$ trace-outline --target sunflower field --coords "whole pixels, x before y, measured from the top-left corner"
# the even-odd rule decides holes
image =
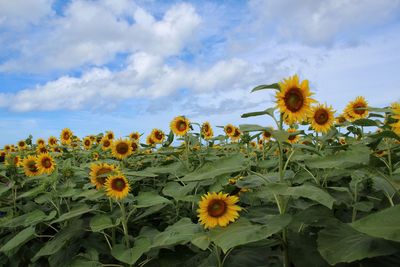
[[[111,131],[79,138],[68,128],[63,129],[59,137],[41,138],[33,140],[32,136],[2,149],[0,159],[0,266],[70,266],[223,267],[278,267],[321,267],[328,266],[399,267],[400,261],[400,103],[394,103],[387,107],[371,107],[365,98],[360,96],[350,102],[341,113],[314,99],[307,80],[302,80],[296,75],[273,84],[256,86],[251,92],[255,94],[274,94],[275,106],[242,115],[242,118],[262,116],[273,125],[235,124],[214,127],[208,122],[195,122],[184,116],[179,116],[173,119],[168,130],[154,129],[147,136],[135,131],[120,139]]]

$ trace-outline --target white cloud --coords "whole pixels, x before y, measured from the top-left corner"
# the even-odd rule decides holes
[[[59,70],[67,70],[87,65],[95,65],[100,66],[109,62],[119,53],[135,53],[140,51],[165,57],[177,54],[187,44],[193,33],[200,23],[200,18],[193,6],[184,3],[171,6],[159,21],[143,9],[126,0],[113,1],[109,0],[94,1],[80,0],[74,0],[65,8],[63,16],[54,17],[46,22],[41,30],[36,33],[30,38],[26,39],[22,36],[15,43],[13,50],[19,52],[18,56],[0,64],[0,72],[20,71],[31,72],[41,72]]]

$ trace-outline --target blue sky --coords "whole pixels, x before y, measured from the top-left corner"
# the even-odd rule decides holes
[[[272,93],[267,91],[250,93],[251,88],[260,84],[276,82],[289,75],[299,74],[302,79],[308,79],[317,100],[333,105],[339,114],[348,101],[359,95],[365,96],[371,106],[384,106],[400,99],[400,0],[333,0],[319,1],[315,0],[197,1],[68,0],[0,0],[0,146],[18,141],[32,134],[35,138],[53,135],[58,136],[62,128],[69,127],[80,137],[113,129],[117,136],[124,136],[135,130],[146,134],[156,127],[168,131],[169,120],[178,115],[185,115],[195,122],[209,121],[214,125],[253,123],[264,125],[272,124],[267,117],[241,119],[240,114],[264,109],[274,105]]]

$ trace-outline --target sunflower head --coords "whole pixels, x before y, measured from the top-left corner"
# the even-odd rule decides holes
[[[342,145],[346,145],[347,143],[345,137],[339,137],[339,143]]]
[[[324,133],[328,132],[331,127],[333,126],[334,122],[334,112],[332,107],[331,106],[323,105],[320,104],[312,108],[312,112],[310,117],[309,119],[311,123],[311,127],[317,132],[321,132]]]
[[[26,176],[30,177],[35,176],[39,174],[39,170],[36,161],[37,157],[30,155],[23,160],[23,165],[24,171]]]
[[[5,145],[4,147],[4,151],[9,152],[10,152],[11,148],[11,146],[9,145]]]
[[[139,148],[139,146],[138,142],[133,142],[132,140],[131,144],[132,152],[136,152]]]
[[[132,154],[133,150],[132,152],[131,142],[130,140],[122,139],[117,139],[119,140],[115,140],[112,145],[112,155],[116,158],[121,160],[127,157]]]
[[[65,128],[61,131],[60,140],[63,145],[67,145],[71,144],[73,138],[73,134],[71,130],[69,128]]]
[[[231,140],[235,142],[239,140],[242,134],[242,133],[239,128],[235,127],[234,130],[233,134],[230,136]]]
[[[239,211],[242,209],[236,204],[240,199],[236,196],[230,196],[227,194],[213,192],[203,195],[199,203],[199,209],[197,210],[200,224],[204,225],[204,228],[213,228],[217,226],[225,227],[231,222],[233,222],[239,218]]]
[[[92,163],[90,167],[90,179],[91,183],[95,185],[98,190],[104,186],[107,179],[107,176],[114,173],[114,172],[118,171],[118,169],[115,165],[111,165],[106,163],[101,163],[95,164],[97,163]]]
[[[92,144],[92,139],[91,141],[90,137],[85,137],[83,140],[83,145],[86,150],[89,150],[91,148]]]
[[[236,127],[231,124],[227,124],[224,128],[224,131],[228,137],[232,137],[234,134]]]
[[[21,151],[22,150],[26,149],[27,146],[25,141],[23,140],[22,140],[18,142],[18,147]]]
[[[130,188],[128,181],[125,176],[120,173],[116,173],[118,174],[108,176],[105,185],[106,193],[108,197],[118,199],[116,200],[121,200],[125,198],[128,195]]]
[[[48,153],[48,148],[47,150],[46,146],[42,146],[44,145],[40,146],[37,146],[36,149],[36,153],[39,154]]]
[[[103,137],[101,140],[102,150],[104,151],[109,150],[112,146],[113,140],[108,139],[107,137]]]
[[[155,144],[155,142],[151,134],[147,136],[146,139],[146,144],[152,146],[156,145]]]
[[[151,133],[151,137],[154,141],[155,143],[159,144],[163,142],[165,138],[165,135],[163,131],[159,129],[153,129]]]
[[[337,124],[341,124],[347,121],[346,120],[346,119],[344,115],[341,115],[335,118],[335,123]]]
[[[107,131],[105,135],[105,137],[109,139],[109,140],[113,140],[114,139],[114,135],[113,131]]]
[[[45,140],[41,138],[39,138],[36,140],[36,144],[39,146],[44,146],[45,144]]]
[[[0,161],[1,163],[5,161],[7,154],[7,152],[3,150],[0,150]]]
[[[287,140],[287,142],[291,143],[292,144],[296,143],[298,142],[300,138],[299,136],[295,134],[291,134],[292,133],[294,133],[298,131],[299,130],[292,128],[290,128],[286,131],[290,134],[289,136]]]
[[[368,112],[367,107],[368,109],[368,104],[364,97],[360,96],[359,96],[354,100],[349,102],[344,111],[344,115],[346,119],[347,120],[351,122],[356,121],[354,120],[365,118],[368,116]]]
[[[129,137],[134,141],[138,141],[140,138],[140,134],[137,132],[133,132],[129,134]]]
[[[50,136],[48,139],[48,144],[52,147],[57,146],[57,142],[58,142],[57,138],[53,136]]]
[[[190,129],[190,123],[189,119],[183,116],[178,116],[173,119],[170,124],[170,128],[173,132],[176,135],[180,136],[184,136]]]
[[[94,161],[95,159],[95,161],[99,160],[99,154],[96,152],[95,151],[92,155]]]
[[[271,128],[269,128],[267,129],[262,132],[262,138],[264,141],[268,141],[270,140],[272,136],[272,133],[273,129]]]
[[[209,122],[204,122],[201,127],[201,133],[202,137],[206,140],[208,140],[212,138],[213,138],[213,130]]]
[[[43,173],[50,174],[54,171],[56,165],[54,160],[48,153],[44,153],[40,155],[39,155],[36,160],[36,165],[38,169],[40,174],[45,174]]]
[[[308,80],[304,80],[300,82],[298,77],[299,76],[295,75],[286,79],[285,79],[279,83],[280,91],[276,93],[276,99],[277,105],[280,111],[283,115],[284,121],[288,124],[292,124],[297,122],[301,122],[306,120],[310,113],[310,106],[315,100],[311,98],[312,93],[310,92]]]
[[[0,155],[0,162],[5,162],[5,165],[10,165],[18,167],[22,166],[21,165],[21,160],[20,156],[16,155],[8,154],[1,152]]]

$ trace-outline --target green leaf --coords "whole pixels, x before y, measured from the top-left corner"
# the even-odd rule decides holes
[[[276,183],[271,183],[264,186],[261,191],[256,194],[260,197],[264,197],[269,198],[273,194],[302,197],[310,199],[315,201],[331,209],[335,200],[332,196],[323,190],[317,187],[307,184],[302,185],[300,186],[290,187],[286,184]]]
[[[0,248],[0,252],[6,252],[11,250],[23,244],[33,238],[35,234],[35,227],[31,227],[33,226],[26,228],[20,232],[16,235]]]
[[[253,92],[267,89],[271,89],[280,90],[279,84],[277,83],[272,83],[274,84],[265,85],[261,85],[257,86],[250,91]]]
[[[275,130],[273,131],[272,132],[272,136],[279,142],[286,142],[291,134],[296,134],[294,133],[290,133],[286,131],[280,130]]]
[[[99,232],[105,229],[109,228],[114,227],[114,225],[110,217],[106,215],[101,214],[93,217],[90,222],[90,226],[93,232]]]
[[[269,108],[263,111],[261,111],[246,113],[241,115],[241,118],[245,118],[249,117],[265,115],[273,116],[275,109],[273,108]]]
[[[0,184],[0,196],[4,193],[11,189],[13,187],[14,183],[15,182],[12,182],[7,185]]]
[[[353,122],[354,125],[363,126],[378,126],[382,123],[378,120],[374,121],[376,120],[366,119],[358,119]]]
[[[199,248],[203,250],[206,250],[209,246],[211,242],[211,241],[208,235],[202,234],[199,235],[191,240],[191,243]]]
[[[395,206],[391,207],[369,215],[363,218],[352,223],[351,226],[358,231],[374,237],[378,237],[383,238],[389,240],[400,242],[400,204]]]
[[[118,260],[127,264],[131,265],[135,264],[138,259],[145,253],[150,250],[150,240],[147,238],[138,238],[137,240],[136,238],[133,248],[127,248],[123,245],[122,244],[118,244],[114,246],[111,252],[111,255]]]
[[[18,199],[29,197],[32,197],[37,195],[45,191],[44,190],[41,186],[37,186],[39,187],[35,187],[30,190],[27,191],[19,195],[17,198]]]
[[[136,198],[137,203],[136,207],[141,208],[149,207],[161,204],[167,204],[171,203],[171,201],[161,196],[156,193],[151,191],[152,192],[140,192],[139,194]]]
[[[240,130],[244,132],[263,131],[268,129],[269,128],[258,125],[254,124],[242,124],[240,125],[239,126]]]
[[[343,262],[352,262],[358,260],[396,253],[397,249],[391,245],[388,241],[371,237],[357,231],[347,224],[336,223],[320,231],[318,235],[318,250],[325,260],[332,265]]]
[[[181,185],[177,182],[170,182],[168,183],[167,183],[162,191],[164,195],[172,197],[176,200],[182,200],[184,201],[189,199],[190,198],[186,197],[188,193],[192,192],[196,185],[196,183],[190,183],[183,186]]]
[[[71,211],[63,214],[57,219],[51,222],[52,224],[55,223],[61,222],[67,220],[81,215],[92,211],[95,208],[90,208],[85,204],[71,209]]]
[[[254,224],[250,223],[247,219],[241,218],[237,221],[227,226],[222,228],[220,227],[210,230],[210,239],[222,249],[225,254],[228,250],[237,246],[246,244],[254,242],[265,239],[274,234],[280,231],[289,224],[291,220],[291,216],[286,214],[287,215],[278,215],[271,218],[270,221],[263,225]]]
[[[245,164],[246,160],[242,154],[238,154],[228,157],[222,158],[213,162],[208,162],[198,169],[193,172],[188,174],[181,179],[181,181],[197,181],[201,180],[212,179],[218,176],[223,174],[237,172],[245,169],[246,168]]]
[[[191,219],[187,218],[183,218],[179,220],[179,221],[172,225],[167,227],[164,231],[158,234],[154,238],[154,242],[151,247],[164,247],[179,244],[183,244],[191,241],[194,235],[201,232],[202,230],[201,226],[197,224],[192,223]]]

